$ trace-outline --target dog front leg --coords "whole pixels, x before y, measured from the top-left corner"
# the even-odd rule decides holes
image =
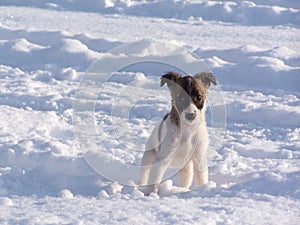
[[[145,194],[146,195],[148,195],[153,192],[156,193],[158,193],[158,187],[163,178],[163,176],[165,173],[170,164],[170,160],[164,159],[155,159],[154,161],[153,159],[152,167],[151,169],[149,178],[148,183],[149,184],[146,189]]]
[[[180,186],[184,188],[189,188],[191,186],[193,179],[193,165],[194,167],[193,162],[191,159],[184,167],[180,169],[179,173],[180,177]]]
[[[208,169],[202,170],[203,171],[195,170],[194,168],[194,177],[196,185],[201,186],[202,186],[208,183]]]
[[[207,156],[207,146],[200,146],[194,154],[193,156],[194,168],[194,176],[195,184],[198,186],[202,186],[208,183],[208,175]]]
[[[157,154],[155,150],[154,149],[150,151],[146,151],[143,156],[141,164],[141,169],[139,183],[140,186],[144,186],[149,184],[148,179],[149,181],[149,176],[152,164],[153,161]]]

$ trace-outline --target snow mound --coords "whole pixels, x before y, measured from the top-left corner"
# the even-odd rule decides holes
[[[73,194],[70,190],[66,189],[64,189],[59,192],[59,196],[64,199],[71,199],[75,196]]]
[[[285,47],[277,47],[265,50],[253,45],[246,45],[234,49],[216,50],[210,50],[198,49],[194,52],[201,57],[206,59],[207,64],[218,74],[221,74],[218,78],[225,88],[234,85],[235,87],[239,86],[241,88],[251,88],[254,90],[260,91],[270,89],[280,89],[288,91],[297,92],[299,91],[300,76],[297,75],[300,73],[300,64],[294,62],[300,62],[300,55],[293,50]]]
[[[149,1],[127,0],[101,0],[95,1],[77,0],[73,1],[63,0],[44,0],[40,1],[4,0],[1,5],[28,6],[33,7],[48,8],[56,10],[66,10],[92,12],[99,12],[109,14],[124,14],[129,15],[168,18],[174,18],[186,20],[193,18],[217,21],[239,23],[245,25],[273,25],[288,24],[299,25],[300,21],[299,14],[299,8],[295,0],[291,1],[287,4],[280,1],[267,1],[269,2],[255,0],[251,1],[203,1],[181,0],[163,0]]]
[[[10,198],[4,197],[0,197],[0,206],[13,206],[13,202]]]
[[[98,193],[98,197],[101,198],[109,198],[109,197],[108,193],[104,190],[102,190]]]
[[[82,34],[73,35],[73,36],[66,32],[53,32],[49,31],[43,32],[20,30],[10,30],[0,26],[0,32],[2,39],[0,42],[0,51],[5,53],[5,57],[1,57],[0,64],[9,65],[15,67],[19,67],[26,70],[35,70],[39,69],[51,70],[55,73],[59,73],[56,68],[67,68],[71,67],[77,70],[83,71],[87,69],[88,66],[104,52],[117,45],[119,43],[101,39],[95,39]],[[64,74],[63,70],[60,76],[59,74],[57,79],[63,79],[74,78],[74,72],[65,74],[67,78],[63,78]]]

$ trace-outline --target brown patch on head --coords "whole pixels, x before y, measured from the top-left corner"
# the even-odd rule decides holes
[[[206,96],[206,90],[201,83],[197,81],[197,80],[190,76],[185,76],[187,77],[183,77],[176,83],[180,86],[179,90],[176,94],[176,100],[180,102],[176,104],[179,109],[179,111],[181,111],[186,107],[187,107],[191,100],[194,104],[195,104],[197,108],[201,110],[203,108]]]
[[[214,75],[210,73],[206,72],[201,72],[196,74],[195,73],[194,78],[200,81],[207,90],[210,86],[212,82],[213,84],[216,85],[217,85],[216,79]]]
[[[190,76],[183,77],[179,74],[170,72],[162,76],[161,81],[161,86],[167,83],[171,93],[172,99],[172,109],[170,115],[172,121],[179,125],[179,114],[184,110],[192,103],[201,111],[204,106],[206,97],[206,93],[207,89],[200,80]]]
[[[169,72],[165,74],[161,77],[161,86],[163,86],[166,82],[167,84],[167,85],[169,88],[172,87],[173,84],[177,83],[177,82],[182,76],[183,75],[173,72]]]

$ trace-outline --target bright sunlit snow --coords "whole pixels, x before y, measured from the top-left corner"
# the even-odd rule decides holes
[[[260,224],[297,225],[300,220],[300,5],[299,0],[205,1],[183,0],[73,0],[1,0],[0,8],[0,224]],[[193,185],[190,191],[179,187],[177,174],[160,185],[160,192],[147,197],[133,185],[125,185],[109,179],[105,175],[129,177],[138,171],[145,144],[153,128],[170,109],[170,97],[167,88],[160,88],[160,76],[172,68],[162,64],[140,63],[114,73],[101,89],[94,89],[99,83],[99,79],[80,83],[93,62],[100,59],[109,67],[111,62],[127,60],[131,57],[139,59],[148,55],[162,61],[171,59],[177,63],[173,66],[194,64],[192,57],[182,57],[178,54],[184,49],[197,55],[204,65],[216,76],[219,86],[212,88],[209,97],[210,104],[207,110],[207,120],[210,136],[209,183],[200,189]],[[97,158],[85,158],[85,151],[75,134],[81,127],[76,124],[90,116],[93,120],[96,146],[106,149],[105,156],[120,165],[129,165],[134,169],[131,174],[119,167],[100,175],[92,167],[99,162]],[[226,107],[226,125],[215,128],[214,113],[224,112],[222,106]],[[120,54],[115,54],[127,45],[138,41],[139,47]],[[81,106],[94,106],[92,114],[84,113]]]

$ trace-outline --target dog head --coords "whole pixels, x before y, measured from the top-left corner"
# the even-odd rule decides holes
[[[215,86],[217,84],[214,76],[210,73],[202,72],[203,73],[198,73],[192,77],[193,76],[183,76],[177,73],[169,72],[161,77],[161,87],[166,83],[171,93],[172,99],[172,108],[171,113],[175,122],[177,125],[181,122],[191,122],[195,121],[200,114],[205,112],[205,103],[206,99],[207,91],[212,82]]]

